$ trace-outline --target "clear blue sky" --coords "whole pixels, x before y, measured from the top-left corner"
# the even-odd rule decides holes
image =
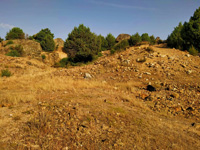
[[[20,27],[26,34],[32,35],[39,32],[41,29],[48,28],[54,33],[56,39],[59,37],[65,40],[74,27],[80,24],[90,27],[91,31],[104,36],[111,32],[115,37],[121,33],[135,34],[137,31],[140,34],[145,33],[149,33],[150,35],[159,36],[163,39],[166,39],[167,37],[178,23],[188,21],[198,7],[200,7],[200,0],[0,0],[0,37],[4,38],[6,34],[13,26]]]

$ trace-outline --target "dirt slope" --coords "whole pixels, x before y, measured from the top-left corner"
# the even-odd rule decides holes
[[[192,150],[200,148],[200,86],[200,58],[188,55],[186,52],[154,46],[152,51],[147,50],[142,47],[132,47],[125,51],[111,56],[107,56],[108,52],[104,52],[104,56],[90,64],[78,67],[65,69],[61,68],[56,69],[49,67],[42,63],[36,60],[31,60],[24,58],[14,58],[0,55],[0,70],[7,68],[13,73],[13,76],[0,78],[0,140],[1,144],[0,149],[107,149],[178,149]],[[88,78],[84,78],[87,72],[89,74]]]

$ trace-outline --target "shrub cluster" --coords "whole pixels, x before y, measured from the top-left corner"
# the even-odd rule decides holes
[[[5,77],[3,76],[7,77],[10,77],[11,76],[11,72],[7,69],[3,70],[1,70],[1,77]]]
[[[17,39],[25,39],[25,35],[22,29],[18,28],[19,27],[15,27],[13,28],[8,32],[6,36],[6,40]]]
[[[10,45],[15,43],[11,40],[9,40],[5,45],[5,46]]]
[[[23,48],[21,45],[17,45],[14,47],[10,47],[10,51],[5,55],[9,56],[16,57],[21,57],[23,54],[24,53]]]
[[[179,24],[178,26],[174,28],[173,32],[169,35],[167,39],[167,43],[169,47],[184,50],[190,50],[191,54],[195,54],[196,56],[197,51],[200,52],[200,47],[199,43],[200,39],[200,6],[194,13],[194,15],[190,18],[189,22],[185,22],[184,24],[180,23]]]
[[[50,52],[54,50],[55,48],[55,44],[53,38],[54,38],[54,34],[52,33],[51,32],[47,27],[46,29],[42,29],[40,32],[35,35],[34,35],[31,37],[29,38],[31,39],[33,38],[34,39],[41,44],[42,49],[45,51]]]
[[[86,27],[82,24],[78,26],[80,27],[75,27],[73,31],[69,34],[67,39],[64,44],[64,51],[68,54],[69,58],[69,61],[75,63],[79,62],[86,63],[93,60],[98,54],[101,50],[101,46],[102,46],[101,42],[102,38],[101,36],[98,36],[90,31],[90,28]]]
[[[138,44],[142,41],[141,36],[140,37],[139,33],[135,33],[137,34],[132,35],[130,39],[129,40],[129,44],[130,46],[134,46]]]

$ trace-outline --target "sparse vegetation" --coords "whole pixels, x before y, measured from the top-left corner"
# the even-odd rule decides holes
[[[19,27],[15,27],[13,28],[8,32],[6,36],[6,40],[21,39],[25,39],[25,35],[22,29],[18,28]]]
[[[114,50],[117,51],[122,51],[126,49],[128,46],[129,48],[129,44],[128,40],[122,40],[122,41],[118,43],[114,46]]]
[[[64,58],[60,60],[59,65],[61,67],[66,67],[69,62],[68,58]]]
[[[16,57],[20,57],[20,53],[16,50],[11,50],[7,53],[6,54],[7,56]]]
[[[46,55],[42,54],[44,55],[41,55],[43,61],[44,60],[46,59]]]
[[[1,77],[5,77],[3,76],[7,77],[10,77],[11,76],[11,72],[7,69],[3,69],[2,71],[1,69]]]
[[[146,51],[150,53],[153,53],[154,51],[152,47],[148,47],[144,49],[146,50]]]
[[[24,50],[23,52],[23,47],[20,45],[17,45],[14,47],[11,46],[10,49],[10,51],[5,55],[15,57],[19,57],[23,56]]]
[[[113,49],[111,49],[110,52],[111,55],[115,53],[116,51]]]
[[[11,40],[9,40],[5,45],[5,46],[10,45],[15,43]]]
[[[188,49],[190,50],[188,50],[191,55],[197,56],[198,55],[198,51],[195,49],[193,45]]]

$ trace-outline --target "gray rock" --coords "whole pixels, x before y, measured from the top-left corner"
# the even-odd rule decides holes
[[[84,78],[89,79],[93,78],[92,77],[89,73],[85,73],[85,74]]]

